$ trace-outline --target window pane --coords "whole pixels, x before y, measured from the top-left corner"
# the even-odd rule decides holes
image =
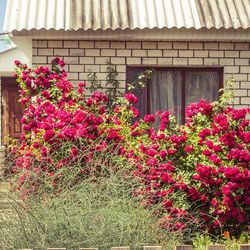
[[[186,72],[185,77],[185,102],[186,106],[192,103],[200,101],[202,99],[204,99],[208,101],[213,101],[217,99],[218,97],[219,83],[220,77],[219,72],[210,71],[204,72],[200,71],[194,71],[192,72]]]
[[[159,110],[162,111],[169,111],[177,117],[177,122],[182,123],[184,122],[186,106],[191,103],[198,102],[202,99],[209,101],[213,101],[218,99],[218,93],[221,76],[222,71],[207,69],[179,68],[155,68],[152,79],[143,90],[135,91],[134,92],[138,98],[138,104],[135,106],[138,108],[141,117],[148,113],[154,113]],[[136,79],[137,74],[145,70],[145,67],[138,67],[133,68],[129,68],[127,76],[128,83]]]
[[[182,82],[181,71],[155,71],[149,87],[150,96],[149,109],[149,113],[154,113],[159,110],[162,111],[169,111],[177,117],[177,122],[181,122],[182,101],[181,80]]]

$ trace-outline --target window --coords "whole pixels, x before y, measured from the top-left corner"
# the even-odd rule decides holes
[[[197,102],[202,99],[209,101],[215,101],[218,97],[218,90],[222,87],[223,77],[223,72],[222,68],[194,68],[156,67],[152,79],[147,84],[145,88],[141,91],[134,91],[139,100],[137,106],[140,112],[141,116],[143,116],[148,113],[154,113],[158,110],[163,111],[167,110],[176,115],[177,119],[179,123],[184,123],[185,119],[185,109],[190,103]],[[138,74],[146,69],[146,67],[127,67],[127,82],[129,83],[136,79]]]

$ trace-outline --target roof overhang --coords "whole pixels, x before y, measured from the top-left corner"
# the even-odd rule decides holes
[[[15,37],[28,37],[34,39],[48,39],[55,40],[59,39],[82,40],[99,40],[142,41],[148,41],[152,40],[163,41],[168,41],[172,40],[177,41],[250,41],[250,29],[208,29],[203,28],[198,30],[194,29],[184,29],[186,28],[178,29],[169,29],[165,28],[161,29],[155,28],[153,29],[138,29],[130,30],[132,29],[118,30],[96,30],[98,31],[88,30],[67,31],[61,30],[44,30],[46,29],[39,30],[33,29],[31,30],[13,31],[12,34]]]
[[[238,39],[249,40],[250,18],[250,0],[221,0],[217,1],[213,0],[59,0],[8,0],[6,10],[4,26],[4,30],[18,36],[50,37],[77,39],[97,39],[118,39],[145,40],[157,39],[160,40],[168,40],[172,39],[185,40],[215,40],[236,39],[239,34]]]

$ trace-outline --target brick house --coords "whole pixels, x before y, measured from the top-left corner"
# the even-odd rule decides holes
[[[86,79],[89,71],[95,72],[99,81],[104,85],[106,77],[106,60],[116,65],[116,69],[119,73],[119,78],[123,91],[126,87],[126,82],[132,81],[138,72],[149,66],[155,68],[155,75],[141,97],[140,108],[143,112],[152,112],[156,109],[169,109],[176,113],[180,122],[184,119],[184,111],[187,104],[203,98],[213,100],[217,98],[218,89],[223,86],[224,80],[231,77],[235,79],[235,96],[233,104],[235,108],[250,107],[250,0],[153,0],[11,0],[7,0],[4,30],[10,33],[11,37],[25,56],[24,61],[31,65],[46,65],[56,56],[62,57],[66,63],[69,79],[73,82],[78,82]],[[18,121],[22,108],[16,108],[20,105],[16,102],[17,88],[14,78],[9,77],[12,68],[8,71],[0,71],[2,95],[1,96],[5,111],[2,115],[2,144],[9,133],[12,137],[17,137],[21,130]],[[0,61],[5,59],[0,54]]]

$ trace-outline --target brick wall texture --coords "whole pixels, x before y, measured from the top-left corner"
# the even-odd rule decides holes
[[[109,61],[115,65],[122,88],[125,89],[126,79],[126,65],[175,66],[194,67],[215,66],[224,68],[224,80],[233,77],[235,80],[235,91],[234,108],[250,107],[250,42],[156,42],[149,42],[129,41],[125,42],[117,41],[97,41],[43,40],[33,40],[33,65],[46,65],[56,56],[63,58],[66,64],[65,68],[68,72],[69,79],[74,83],[86,80],[89,71],[97,73],[97,77],[104,86],[106,77],[106,62]]]

